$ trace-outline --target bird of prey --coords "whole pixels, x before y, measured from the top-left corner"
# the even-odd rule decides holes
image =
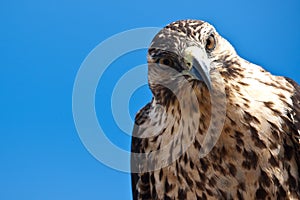
[[[131,172],[133,199],[283,199],[300,199],[300,86],[291,79],[273,75],[261,67],[251,63],[238,56],[231,44],[221,36],[217,32],[213,26],[206,22],[198,20],[181,20],[172,23],[163,28],[154,38],[148,50],[148,76],[149,86],[153,94],[152,101],[139,111],[136,116],[132,139]]]

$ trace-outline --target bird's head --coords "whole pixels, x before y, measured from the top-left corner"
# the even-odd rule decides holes
[[[214,73],[225,66],[227,60],[237,56],[233,46],[218,34],[213,26],[206,22],[198,20],[181,20],[172,23],[163,28],[154,38],[148,51],[148,60],[149,70],[148,77],[150,87],[154,95],[162,95],[161,93],[166,87],[171,90],[170,85],[172,85],[174,90],[181,87],[182,77],[184,77],[189,83],[206,86],[209,90],[211,88]],[[181,76],[181,80],[177,78]]]

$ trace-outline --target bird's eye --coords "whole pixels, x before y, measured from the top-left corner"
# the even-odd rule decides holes
[[[158,61],[159,64],[167,65],[168,66],[172,65],[173,62],[172,61],[170,58],[160,58]]]
[[[216,42],[215,38],[213,34],[212,34],[207,38],[206,43],[206,49],[207,51],[211,51],[215,48],[216,44]]]

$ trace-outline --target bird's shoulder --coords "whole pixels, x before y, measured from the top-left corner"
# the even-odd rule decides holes
[[[285,77],[286,81],[288,81],[293,87],[293,94],[292,92],[291,97],[292,103],[291,108],[289,112],[289,119],[291,123],[290,127],[291,127],[293,133],[294,141],[297,142],[297,145],[300,150],[300,86],[294,80]]]
[[[298,175],[300,178],[300,86],[293,80],[289,78],[285,77],[284,77],[286,81],[292,85],[293,89],[293,91],[291,95],[292,104],[287,114],[288,119],[284,120],[289,128],[289,135],[294,147],[295,153],[295,158],[298,168]],[[300,189],[298,189],[298,193],[299,191]],[[300,187],[300,185],[297,186]]]
[[[141,126],[145,126],[143,125],[148,124],[147,122],[151,119],[149,115],[150,112],[153,107],[152,106],[152,101],[151,101],[138,111],[135,117],[134,128],[133,126],[132,136],[131,147],[131,151],[136,153],[140,153],[141,147],[142,138],[141,137]]]
[[[298,119],[300,116],[299,117],[300,113],[300,85],[293,80],[289,78],[285,77],[286,80],[293,86],[294,90],[294,91],[292,95],[293,106],[297,115],[298,115]]]
[[[131,152],[133,153],[141,153],[143,144],[143,138],[140,137],[142,133],[141,128],[141,126],[145,126],[145,124],[148,124],[149,120],[151,120],[149,114],[153,108],[152,103],[153,99],[150,103],[146,104],[143,108],[138,111],[135,117],[135,122],[132,135],[131,148]],[[139,173],[132,172],[131,175],[131,182],[133,199],[139,199],[141,195],[145,197],[150,197],[149,189],[149,185],[147,184],[147,180],[141,180],[141,179],[143,175]],[[134,169],[138,169],[138,164],[137,157],[135,157],[135,154],[131,154],[131,168]],[[143,183],[139,181],[145,181],[144,185],[145,184],[143,188],[139,188],[138,184],[139,185],[143,185],[144,184]],[[147,176],[147,174],[143,176]],[[148,178],[143,178],[146,179]]]
[[[149,116],[149,114],[152,108],[153,108],[152,104],[152,100],[151,102],[147,103],[143,108],[138,111],[135,117],[135,125],[142,125],[145,121],[150,119]]]

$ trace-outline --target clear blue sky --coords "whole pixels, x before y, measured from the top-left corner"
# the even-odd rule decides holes
[[[91,0],[85,1],[49,0],[41,1],[33,0],[23,1],[12,0],[0,2],[0,76],[0,193],[0,200],[61,200],[131,199],[130,175],[106,167],[89,154],[81,142],[75,128],[72,115],[72,90],[77,71],[84,59],[92,49],[102,41],[116,33],[134,28],[152,26],[161,27],[175,20],[189,18],[207,20],[216,26],[217,30],[233,44],[241,56],[264,67],[273,73],[290,77],[300,83],[300,11],[300,2],[296,0],[281,1],[277,0],[229,1],[145,1],[101,1]],[[102,80],[103,86],[98,87],[96,97],[96,108],[99,118],[104,117],[104,128],[110,140],[125,150],[129,148],[130,138],[122,133],[113,121],[109,108],[110,102],[101,96],[109,96],[116,81],[121,76],[121,72],[139,64],[145,63],[145,51],[138,51],[119,59]],[[151,98],[147,87],[142,87],[134,94],[129,105],[131,116]],[[103,103],[99,103],[102,97]]]

